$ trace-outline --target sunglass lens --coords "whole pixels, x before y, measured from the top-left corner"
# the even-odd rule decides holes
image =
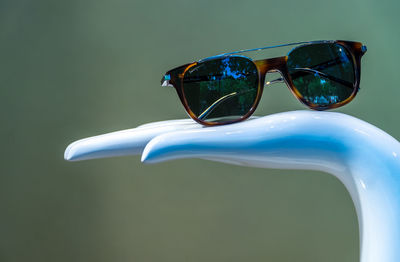
[[[305,45],[292,50],[289,54],[287,64],[289,74],[294,85],[297,90],[301,95],[304,102],[313,107],[319,109],[323,109],[328,108],[335,104],[342,102],[351,97],[355,89],[355,70],[352,57],[346,49],[346,48],[336,43],[321,43]]]
[[[250,111],[256,100],[258,89],[258,72],[256,66],[250,59],[239,56],[226,56],[224,57],[205,60],[187,69],[184,75],[182,89],[187,105],[197,118],[204,122],[215,123],[224,123],[234,121],[240,119]]]

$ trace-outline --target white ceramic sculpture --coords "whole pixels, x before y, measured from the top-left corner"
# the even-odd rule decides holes
[[[145,125],[136,128],[84,139],[71,144],[65,151],[65,159],[71,161],[114,156],[142,154],[142,162],[153,163],[180,158],[199,158],[239,165],[269,168],[319,170],[332,174],[342,181],[353,199],[358,217],[360,230],[361,262],[400,262],[400,143],[385,132],[361,120],[341,113],[306,111],[295,111],[266,116],[230,125],[211,127],[204,127],[189,119],[158,122]]]

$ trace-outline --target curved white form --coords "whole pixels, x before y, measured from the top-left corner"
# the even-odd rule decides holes
[[[85,139],[75,142],[68,147],[65,153],[65,160],[78,160],[123,155],[142,154],[142,162],[153,163],[180,158],[201,158],[234,164],[270,168],[318,170],[330,173],[340,179],[348,190],[354,202],[359,221],[361,257],[361,262],[400,262],[400,143],[389,135],[376,127],[358,119],[341,113],[306,111],[295,111],[271,115],[230,125],[213,127],[203,127],[190,120],[180,120],[159,122],[146,125],[134,129],[122,131]]]

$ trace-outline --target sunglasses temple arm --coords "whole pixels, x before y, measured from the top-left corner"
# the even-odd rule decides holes
[[[320,71],[317,70],[321,68],[321,67],[325,68],[329,67],[334,66],[341,63],[341,59],[337,58],[336,58],[313,66],[309,68],[294,68],[301,71],[306,74],[309,72],[318,74],[319,75],[326,78],[339,83],[351,89],[355,88],[354,87],[353,83],[349,82],[345,80],[341,79],[335,77],[324,73]],[[300,72],[298,72],[291,75],[292,79],[297,79],[295,78],[302,76],[298,74],[303,74]]]
[[[234,97],[238,95],[242,95],[242,94],[255,90],[245,90],[247,91],[237,92],[233,92],[222,97],[217,100],[210,106],[200,114],[198,118],[201,120],[208,116],[211,112],[221,104],[229,99]]]
[[[270,81],[268,81],[264,84],[266,85],[275,84],[276,83],[280,83],[284,82],[284,79],[281,77]]]
[[[342,84],[347,87],[352,89],[354,88],[352,83],[349,82],[321,72],[316,70],[314,70],[307,68],[295,68],[295,70],[299,70],[300,72],[309,73],[313,73],[318,74],[318,75],[328,79],[339,83]],[[269,85],[277,83],[282,83],[284,79],[282,77],[269,81],[266,82],[265,85]],[[291,78],[294,79],[295,79],[301,76],[299,75],[295,74],[292,74]]]
[[[236,93],[238,92],[234,92],[229,94],[228,94],[222,97],[217,100],[210,106],[200,114],[198,118],[202,120],[202,119],[206,117],[220,104],[226,100],[238,94]]]
[[[323,77],[333,81],[341,84],[349,88],[353,89],[354,87],[353,83],[324,73],[320,71],[309,68],[294,68],[294,70],[297,70],[301,72],[307,73],[311,73],[316,74]],[[296,74],[292,74],[292,79],[295,79],[302,76],[300,75]]]

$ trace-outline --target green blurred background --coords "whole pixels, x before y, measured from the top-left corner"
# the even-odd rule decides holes
[[[128,128],[154,121],[187,117],[174,90],[160,87],[161,76],[169,68],[222,52],[304,40],[343,39],[363,41],[369,48],[362,62],[361,90],[353,102],[337,111],[352,115],[378,126],[396,138],[400,139],[398,69],[400,36],[399,31],[399,1],[346,0],[326,1],[305,0],[301,1],[208,1],[66,0],[0,0],[0,114],[1,118],[0,213],[0,261],[172,261],[240,261],[353,262],[359,260],[358,223],[350,196],[338,180],[327,174],[308,171],[283,171],[240,167],[200,160],[180,160],[154,165],[143,165],[138,156],[70,163],[63,160],[63,151],[70,142],[85,137]],[[283,86],[265,89],[257,114],[262,115],[305,108]]]

